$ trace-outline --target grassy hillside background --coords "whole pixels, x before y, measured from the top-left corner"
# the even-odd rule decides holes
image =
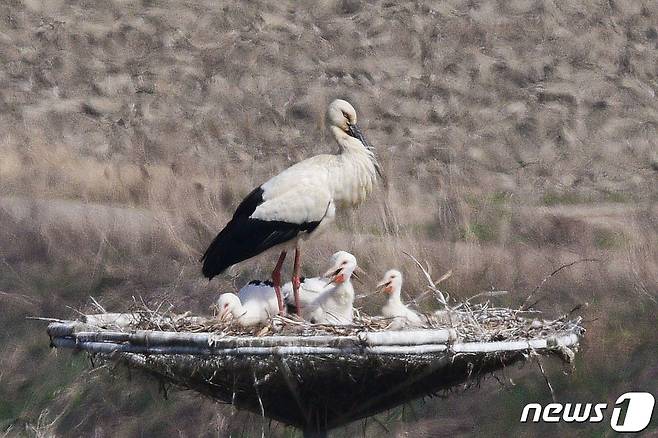
[[[375,147],[389,181],[357,212],[341,217],[335,230],[306,247],[305,275],[317,275],[335,250],[350,250],[369,273],[364,292],[390,267],[404,270],[408,294],[423,290],[423,278],[402,251],[431,262],[435,276],[454,271],[442,287],[458,300],[491,289],[510,291],[494,303],[517,306],[557,266],[582,258],[599,260],[567,268],[544,283],[537,307],[556,317],[583,303],[588,333],[572,373],[552,362],[548,371],[559,401],[612,402],[629,389],[658,392],[657,338],[658,246],[658,4],[654,1],[537,0],[412,2],[408,1],[239,2],[140,0],[4,0],[0,5],[0,352],[0,436],[261,436],[294,436],[295,431],[184,391],[170,391],[165,399],[156,382],[109,367],[92,368],[85,356],[49,350],[43,325],[25,320],[26,315],[73,317],[95,297],[109,310],[124,311],[134,299],[171,302],[177,309],[205,313],[220,291],[232,291],[250,278],[266,278],[274,262],[265,256],[244,263],[209,284],[201,276],[197,259],[244,195],[272,174],[305,157],[337,150],[325,127],[324,110],[332,98],[344,97],[355,105],[364,133]],[[537,368],[530,363],[450,398],[420,401],[336,431],[334,436],[497,436],[551,434],[603,437],[611,432],[605,423],[593,426],[520,425],[517,421],[526,402],[548,403],[551,396]],[[377,312],[381,297],[359,303],[366,312]],[[656,419],[648,429],[657,435]]]

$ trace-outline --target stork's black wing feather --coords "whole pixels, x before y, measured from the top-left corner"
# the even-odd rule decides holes
[[[204,276],[210,279],[219,274],[232,265],[253,257],[276,245],[286,242],[294,238],[301,232],[311,232],[319,225],[320,221],[306,222],[300,224],[281,221],[268,221],[249,217],[263,201],[263,190],[259,186],[249,194],[239,205],[232,218],[222,231],[218,234],[205,252],[202,258],[203,266],[202,271]]]

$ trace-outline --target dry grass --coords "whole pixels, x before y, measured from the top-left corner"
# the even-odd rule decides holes
[[[56,363],[67,363],[70,358],[45,355],[43,335],[24,315],[70,315],[94,295],[110,310],[120,310],[132,296],[170,300],[180,307],[204,314],[219,291],[233,290],[248,279],[267,277],[272,265],[267,255],[245,263],[209,284],[200,276],[197,258],[247,191],[280,169],[310,155],[336,149],[324,128],[324,108],[333,97],[345,97],[355,105],[365,132],[383,164],[389,184],[355,213],[340,218],[335,230],[307,247],[303,273],[315,276],[336,249],[350,250],[369,273],[363,292],[368,292],[386,269],[396,267],[406,273],[406,290],[422,290],[426,281],[402,249],[432,263],[435,278],[452,268],[453,274],[440,288],[459,300],[490,289],[510,291],[495,304],[516,307],[554,268],[581,258],[601,260],[564,269],[541,288],[539,307],[557,317],[582,302],[591,339],[573,380],[557,382],[557,391],[567,396],[613,398],[632,385],[645,388],[656,377],[644,369],[653,347],[658,273],[658,143],[657,5],[650,1],[625,2],[520,0],[512,2],[399,2],[325,1],[307,5],[288,2],[237,3],[153,1],[55,1],[11,0],[0,5],[0,322],[24,337],[19,345],[0,333],[0,362],[0,433],[11,427],[11,435],[47,426],[53,434],[66,435],[73,425],[81,435],[146,435],[159,423],[164,433],[189,435],[239,433],[240,426],[211,404],[180,394],[163,406],[156,394],[139,399],[139,417],[124,417],[137,393],[119,380],[105,388],[114,406],[108,414],[85,417],[79,404],[99,412],[103,397],[92,394],[78,375],[85,365],[75,361],[71,372],[44,383]],[[502,393],[490,390],[438,404],[416,405],[417,417],[404,417],[433,429],[447,408],[457,427],[475,417],[489,435],[518,429],[519,403],[539,400],[546,394],[529,382]],[[376,313],[384,297],[372,297],[359,303],[365,312]],[[508,401],[508,410],[484,410],[494,398]],[[174,411],[190,420],[177,425],[165,416]],[[419,304],[425,311],[439,306],[428,298]],[[372,422],[365,426],[370,436],[383,430]]]

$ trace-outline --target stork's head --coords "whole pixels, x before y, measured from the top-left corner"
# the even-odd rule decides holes
[[[240,300],[238,296],[232,293],[223,293],[219,298],[216,303],[218,310],[218,316],[220,320],[224,320],[231,314],[234,318],[238,318],[241,314],[242,305]]]
[[[381,282],[377,286],[377,291],[385,293],[390,296],[397,295],[399,296],[402,284],[402,273],[399,271],[393,269],[386,272]]]
[[[356,258],[351,254],[345,251],[339,251],[332,255],[331,260],[330,258],[331,267],[324,275],[324,277],[329,279],[329,283],[340,284],[349,280],[352,276],[358,279],[358,274],[355,272],[358,268]]]
[[[352,105],[347,101],[340,99],[336,99],[330,104],[327,115],[329,121],[331,125],[336,126],[347,132],[350,125],[354,125],[357,123],[356,112]]]
[[[346,101],[341,99],[336,99],[330,105],[327,114],[327,116],[331,129],[339,144],[343,148],[353,146],[357,147],[360,146],[371,150],[371,147],[365,139],[358,126],[356,112],[352,105]]]

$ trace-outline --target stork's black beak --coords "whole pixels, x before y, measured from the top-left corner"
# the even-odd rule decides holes
[[[355,124],[349,124],[347,129],[347,133],[351,136],[361,141],[364,146],[368,149],[372,149],[371,145],[366,140],[358,126]]]
[[[373,147],[369,144],[356,124],[347,124],[347,134],[357,139],[362,143],[365,148],[369,150],[373,150]],[[387,185],[386,180],[383,174],[380,166],[378,162],[374,158],[373,162],[376,171],[380,178],[382,178]]]

